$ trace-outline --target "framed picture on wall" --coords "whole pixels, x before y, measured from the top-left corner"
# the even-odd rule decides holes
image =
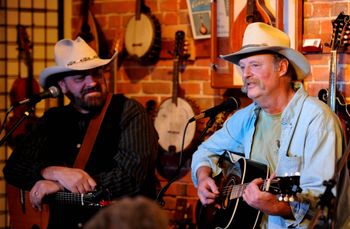
[[[250,23],[260,21],[276,27],[288,33],[291,39],[292,47],[300,50],[302,37],[302,0],[266,0],[262,1],[244,0],[240,1],[228,0],[217,0],[212,2],[211,7],[211,30],[212,34],[211,39],[211,86],[214,88],[240,88],[242,85],[241,77],[236,67],[232,64],[219,58],[220,55],[227,54],[238,51],[241,47],[243,36],[246,26]]]
[[[194,0],[187,0],[187,5],[188,7],[191,26],[192,32],[194,39],[201,39],[210,38],[211,36],[211,0],[200,0],[202,1]]]

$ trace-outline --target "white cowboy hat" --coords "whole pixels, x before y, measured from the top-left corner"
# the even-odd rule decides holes
[[[221,55],[220,58],[224,59],[238,65],[240,59],[244,56],[248,54],[253,53],[264,51],[272,51],[280,54],[287,58],[295,69],[297,75],[297,79],[301,80],[310,74],[310,66],[306,58],[299,52],[291,48],[290,47],[290,39],[288,35],[280,30],[265,23],[257,22],[248,25],[244,33],[242,44],[242,48],[238,51],[230,54],[225,55]]]
[[[43,88],[48,88],[46,87],[51,86],[47,83],[52,81],[52,79],[58,79],[66,73],[74,71],[87,70],[95,68],[106,65],[112,61],[117,55],[116,51],[110,59],[100,59],[94,49],[91,48],[81,37],[77,37],[75,40],[67,39],[63,39],[57,42],[55,46],[54,51],[56,66],[47,67],[40,73],[39,80],[40,83]]]

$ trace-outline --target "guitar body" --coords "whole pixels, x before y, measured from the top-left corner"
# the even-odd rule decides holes
[[[29,198],[29,192],[27,191],[21,190],[16,187],[6,183],[6,189],[8,201],[11,227],[13,229],[46,229],[48,225],[50,213],[49,210],[49,203],[59,207],[64,206],[80,206],[89,209],[93,209],[95,210],[106,206],[112,204],[111,196],[108,190],[104,189],[99,189],[84,194],[61,191],[44,197],[41,211],[36,210],[31,206]]]
[[[10,219],[10,224],[12,229],[30,229],[34,228],[39,229],[46,229],[48,225],[49,215],[49,208],[47,204],[43,204],[42,211],[38,211],[32,208],[30,203],[29,196],[28,192],[23,191],[9,184],[6,184],[6,191],[8,200],[8,204]]]
[[[243,201],[242,197],[229,200],[230,194],[229,192],[222,192],[217,201],[222,207],[221,209],[216,209],[213,205],[203,206],[199,201],[197,205],[197,223],[199,229],[224,228],[245,228],[249,229],[258,227],[260,223],[261,217],[260,211],[253,208],[248,205]],[[266,179],[269,175],[268,167],[266,165],[243,158],[238,161],[241,171],[241,175],[236,175],[231,171],[231,162],[224,160],[220,166],[225,171],[215,178],[215,180],[220,190],[223,190],[229,186],[243,184],[251,181],[256,178]]]

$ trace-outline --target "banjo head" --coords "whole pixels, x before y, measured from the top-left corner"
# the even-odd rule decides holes
[[[194,112],[192,108],[189,103],[185,100],[181,98],[177,98],[177,106],[173,103],[171,99],[167,99],[160,105],[158,113],[155,119],[155,127],[159,135],[159,144],[164,150],[168,151],[170,146],[175,148],[176,153],[180,152],[182,147],[183,138],[184,134],[185,134],[184,144],[183,146],[184,150],[190,145],[195,134],[196,130],[196,126],[195,122],[190,123],[187,128],[186,132],[184,133],[186,125],[189,119],[194,116]]]
[[[129,21],[126,28],[125,39],[125,47],[127,51],[131,56],[135,56],[141,58],[146,55],[151,48],[153,44],[155,37],[155,31],[154,24],[151,18],[147,15],[142,13],[138,21],[135,16]]]

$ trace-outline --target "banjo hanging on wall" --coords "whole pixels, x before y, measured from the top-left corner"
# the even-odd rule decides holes
[[[191,158],[186,152],[183,159],[182,157],[182,151],[189,151],[192,147],[196,132],[196,124],[194,123],[189,124],[186,128],[189,119],[194,116],[195,112],[194,111],[195,106],[188,100],[179,95],[179,76],[183,65],[184,55],[184,42],[185,33],[182,31],[177,31],[175,35],[175,44],[173,68],[172,97],[165,100],[161,103],[155,118],[155,127],[159,135],[159,145],[160,150],[159,161],[160,161],[158,170],[163,177],[168,178],[172,177],[180,166],[181,162],[185,162],[187,158],[185,157]]]
[[[144,4],[143,0],[136,0],[136,11],[135,15],[129,21],[126,28],[125,37],[125,47],[127,52],[130,57],[135,59],[139,61],[143,64],[153,64],[157,62],[160,54],[161,48],[161,28],[159,23],[156,17],[152,15],[150,9]]]

